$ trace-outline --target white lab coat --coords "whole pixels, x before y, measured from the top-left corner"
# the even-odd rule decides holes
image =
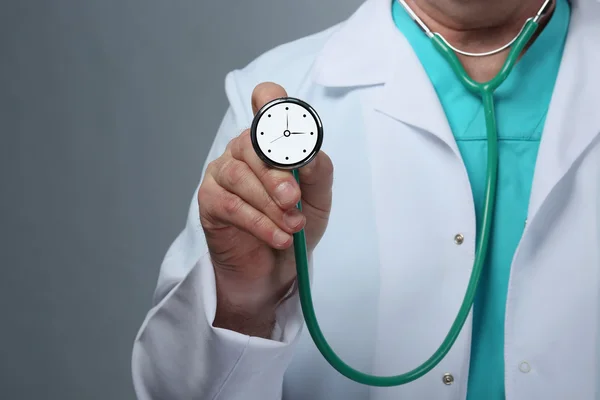
[[[290,95],[307,100],[321,116],[325,131],[323,150],[331,156],[335,167],[334,200],[329,228],[315,252],[313,262],[313,290],[317,316],[332,347],[353,367],[371,374],[399,374],[418,366],[437,349],[454,319],[465,292],[474,260],[476,227],[471,188],[463,162],[438,99],[416,56],[391,19],[390,0],[367,0],[349,20],[323,32],[276,48],[226,77],[226,91],[230,104],[208,158],[218,158],[229,140],[251,125],[250,96],[255,84],[271,80],[284,86]],[[573,0],[572,20],[564,56],[539,151],[525,231],[513,261],[506,307],[505,354],[506,399],[511,400],[553,399],[568,400],[600,399],[600,2],[596,0]],[[279,308],[277,329],[271,341],[211,327],[216,305],[214,275],[199,220],[197,202],[193,196],[186,226],[169,250],[162,266],[153,305],[138,334],[133,351],[133,380],[139,399],[264,400],[386,400],[390,399],[465,400],[467,388],[472,324],[470,318],[447,357],[427,375],[407,385],[390,388],[369,388],[346,379],[327,364],[315,348],[305,328],[296,294]],[[444,373],[455,378],[450,385],[443,383]],[[456,233],[465,236],[462,245],[455,244]]]

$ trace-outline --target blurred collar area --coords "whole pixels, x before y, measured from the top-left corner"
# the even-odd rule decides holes
[[[367,0],[348,20],[344,21],[328,40],[317,59],[312,74],[313,80],[318,84],[331,87],[344,87],[376,85],[385,82],[397,72],[402,60],[402,70],[405,65],[419,63],[412,53],[411,46],[394,24],[392,16],[392,0]],[[600,52],[600,45],[588,38],[600,38],[600,27],[597,23],[600,13],[600,0],[570,0],[572,11],[569,35],[575,35],[582,40],[587,37],[586,51]]]

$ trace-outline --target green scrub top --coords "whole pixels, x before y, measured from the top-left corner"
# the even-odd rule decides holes
[[[499,169],[496,205],[489,254],[482,275],[473,310],[472,345],[468,389],[468,400],[505,400],[504,370],[504,320],[511,263],[525,226],[534,171],[538,149],[561,60],[570,18],[570,6],[567,0],[557,0],[555,11],[545,28],[515,67],[511,74],[495,93],[499,143]],[[482,217],[487,159],[487,143],[483,108],[480,98],[466,90],[447,63],[434,48],[428,38],[397,1],[393,1],[392,12],[396,25],[410,43],[433,84],[446,115],[466,167],[471,184],[479,232]]]

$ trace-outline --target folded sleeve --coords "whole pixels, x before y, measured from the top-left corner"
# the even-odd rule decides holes
[[[259,400],[280,399],[284,374],[291,360],[303,323],[297,293],[291,292],[278,307],[276,326],[271,339],[251,337],[233,331],[212,327],[216,309],[216,293],[214,272],[199,217],[195,193],[190,205],[185,227],[170,247],[162,263],[152,305],[135,339],[132,357],[132,370],[134,387],[138,399]],[[230,105],[210,150],[202,175],[208,163],[222,154],[228,142],[248,127],[251,120],[250,93],[241,94],[234,71],[226,77],[226,92]]]

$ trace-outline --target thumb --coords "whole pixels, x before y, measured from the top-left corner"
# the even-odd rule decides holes
[[[322,214],[323,217],[327,217],[331,209],[332,199],[333,169],[333,164],[329,156],[321,150],[312,162],[299,169],[299,177],[303,206],[307,206],[314,210],[305,210],[308,211],[313,211],[318,214]]]
[[[283,87],[275,83],[271,82],[264,82],[257,85],[252,92],[251,101],[253,113],[256,114],[264,105],[273,100],[284,97],[287,97],[287,93]]]

